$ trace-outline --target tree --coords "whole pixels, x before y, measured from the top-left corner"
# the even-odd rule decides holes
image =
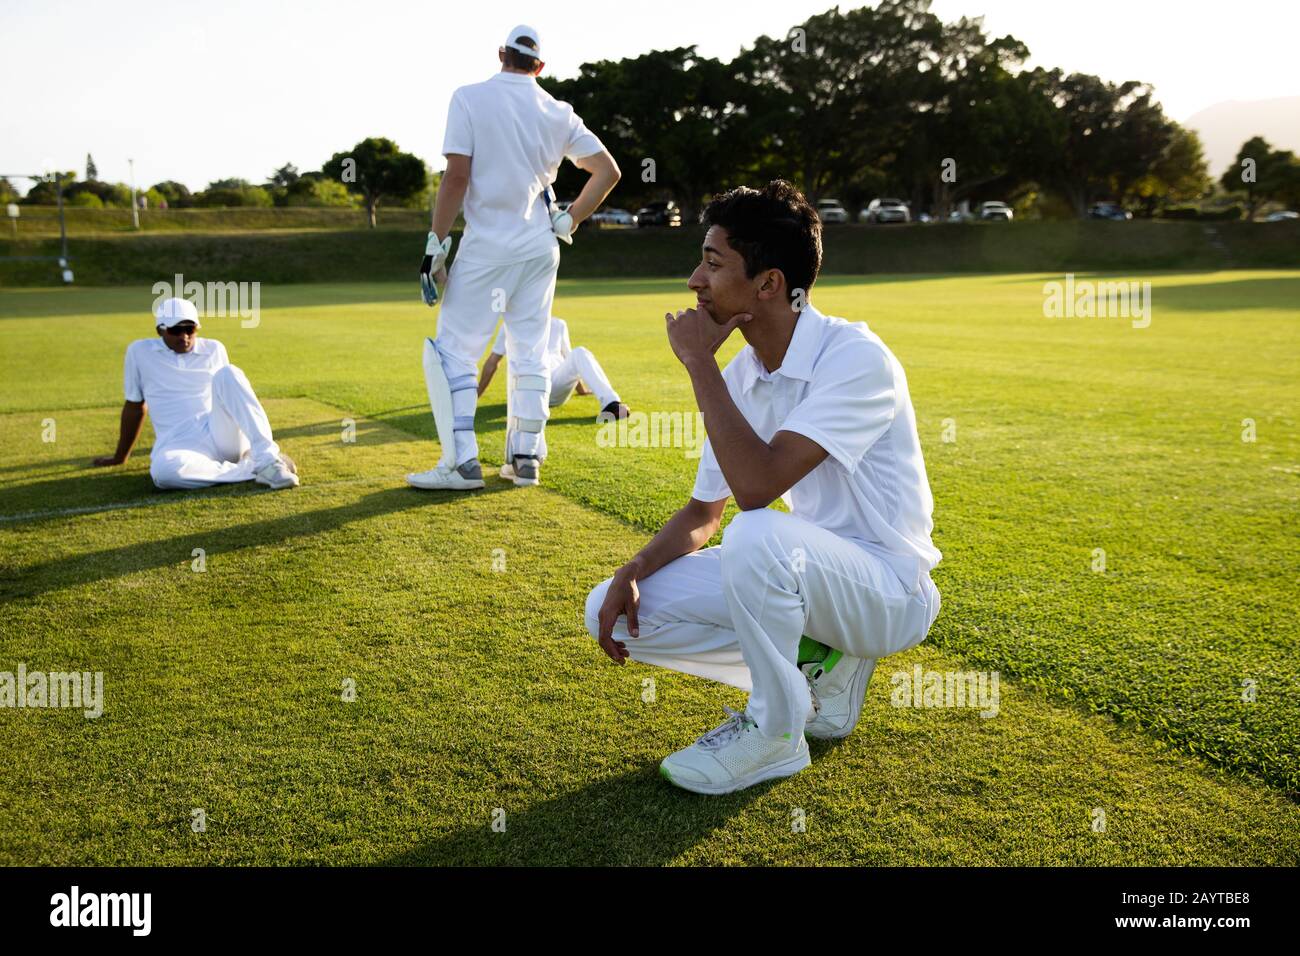
[[[385,138],[371,138],[362,141],[347,152],[336,153],[322,167],[322,172],[347,187],[349,191],[362,197],[366,208],[369,226],[376,228],[378,206],[385,200],[402,201],[420,192],[427,186],[427,172],[423,161],[414,155],[402,152],[394,142]]]
[[[343,208],[354,207],[357,203],[357,198],[346,189],[344,185],[317,172],[310,172],[302,175],[284,190],[284,195],[281,204],[288,206],[331,207]]]
[[[562,81],[543,79],[540,84],[556,98],[572,103],[589,127],[598,131],[607,148],[628,166],[619,187],[621,200],[633,206],[657,198],[677,199],[688,222],[703,196],[728,184],[747,158],[752,137],[740,135],[738,104],[741,85],[719,60],[700,57],[693,46],[647,53],[636,58],[582,64],[578,78]],[[586,176],[567,164],[561,167],[555,184],[561,199],[575,195]]]
[[[283,188],[288,188],[300,178],[297,167],[292,164],[287,163],[275,171],[268,180],[266,184],[268,188],[276,187]]]
[[[227,179],[211,182],[208,187],[194,197],[195,205],[202,207],[269,207],[273,205],[271,194],[264,188],[252,185],[243,179]]]
[[[1220,184],[1230,193],[1245,193],[1247,206],[1246,219],[1253,219],[1260,205],[1269,201],[1279,201],[1287,204],[1300,202],[1300,161],[1291,151],[1274,150],[1264,138],[1256,135],[1242,145],[1233,164],[1221,177]]]
[[[87,181],[93,181],[97,180],[98,176],[97,168],[92,157],[88,152],[86,159],[86,170],[85,177]]]
[[[0,178],[0,204],[18,203],[20,199],[19,194],[10,181],[6,178]]]
[[[166,205],[170,208],[182,208],[189,207],[194,205],[192,194],[185,185],[175,181],[164,181],[154,185],[151,191],[155,191],[166,201]]]
[[[1054,140],[1041,158],[1042,167],[1033,171],[1036,179],[1057,191],[1083,216],[1090,202],[1104,198],[1122,199],[1144,175],[1148,174],[1170,147],[1175,135],[1175,125],[1165,118],[1150,86],[1133,80],[1116,85],[1091,75],[1079,74],[1064,76],[1058,68],[1050,71],[1040,68],[1019,76],[1029,89],[1054,107],[1057,115],[1053,126]]]
[[[65,191],[75,180],[75,171],[68,171],[59,173],[52,173],[37,181],[28,192],[22,201],[23,205],[57,205],[57,181],[62,181]]]
[[[1196,132],[1175,123],[1173,136],[1166,150],[1146,175],[1135,182],[1127,198],[1140,203],[1147,218],[1154,215],[1156,206],[1192,201],[1201,197],[1212,185],[1200,138]]]

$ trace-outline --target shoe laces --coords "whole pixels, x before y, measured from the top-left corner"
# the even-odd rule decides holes
[[[718,727],[701,736],[697,741],[698,745],[705,749],[718,749],[728,744],[749,726],[756,726],[755,721],[745,712],[738,712],[728,707],[723,707],[729,718]]]

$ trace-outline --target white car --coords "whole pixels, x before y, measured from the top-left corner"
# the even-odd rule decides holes
[[[890,223],[907,223],[912,220],[907,205],[900,200],[888,198],[875,198],[859,214],[859,222],[879,224]]]
[[[602,225],[635,226],[637,222],[637,217],[626,209],[616,208],[599,210],[590,217],[591,221],[597,224]]]
[[[849,222],[849,214],[838,199],[822,199],[817,202],[816,210],[820,219],[826,224],[843,224]]]
[[[1300,213],[1289,210],[1285,210],[1272,213],[1265,218],[1264,222],[1278,222],[1285,221],[1300,220]]]
[[[1001,221],[1010,222],[1013,218],[1013,210],[1005,202],[995,201],[989,201],[981,204],[979,215],[979,219],[983,221]]]

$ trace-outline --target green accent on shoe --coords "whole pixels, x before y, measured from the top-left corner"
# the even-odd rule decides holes
[[[671,783],[674,783],[669,773],[665,767],[661,764],[659,768],[660,775],[666,780]]]
[[[806,663],[824,661],[831,652],[831,648],[806,636],[801,636],[797,657],[797,666],[801,667]]]
[[[834,668],[836,664],[843,656],[843,652],[838,650],[832,650],[823,662],[823,668],[824,672],[829,672]]]

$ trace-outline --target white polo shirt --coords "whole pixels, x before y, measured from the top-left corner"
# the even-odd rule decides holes
[[[549,335],[545,356],[545,360],[549,368],[556,369],[571,352],[571,348],[567,324],[564,320],[551,316],[549,324]],[[491,350],[493,354],[503,357],[506,353],[505,328],[504,322],[500,327]]]
[[[865,324],[822,315],[811,304],[802,309],[781,367],[769,374],[751,346],[746,345],[722,371],[729,394],[760,439],[770,441],[779,430],[803,434],[826,450],[829,456],[781,497],[794,515],[854,542],[888,562],[911,593],[942,557],[931,541],[933,503],[905,374],[895,356]],[[706,439],[692,496],[700,501],[717,501],[731,495],[710,443]]]
[[[212,410],[212,378],[217,370],[229,364],[226,348],[219,341],[196,337],[193,351],[183,354],[175,353],[158,337],[133,341],[126,350],[124,370],[124,393],[127,401],[146,402],[156,435],[152,453],[155,457],[162,451],[180,447],[195,447],[190,442],[203,434],[205,420]]]
[[[603,151],[601,140],[588,130],[569,104],[554,99],[531,76],[500,72],[487,81],[458,88],[451,98],[442,155],[459,154],[472,157],[470,180],[463,211],[467,226],[457,255],[467,261],[491,265],[512,263],[550,253],[557,243],[542,194],[554,181],[562,159],[577,160]]]

